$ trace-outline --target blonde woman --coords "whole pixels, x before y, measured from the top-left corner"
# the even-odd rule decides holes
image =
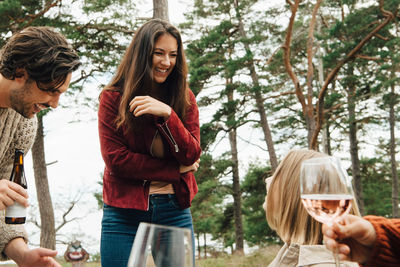
[[[312,218],[307,212],[301,203],[299,183],[300,175],[300,167],[302,162],[307,159],[326,156],[325,154],[311,150],[291,150],[279,165],[273,176],[266,179],[267,193],[263,207],[266,212],[266,218],[271,229],[275,230],[285,244],[268,267],[274,267],[315,266],[313,267],[335,266],[334,258],[331,251],[327,250],[322,243],[323,237],[321,229],[322,224]],[[359,215],[358,207],[354,203],[350,213]],[[344,262],[340,266],[353,267],[359,266],[357,264],[348,262]]]

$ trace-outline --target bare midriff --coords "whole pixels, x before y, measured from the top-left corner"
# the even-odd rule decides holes
[[[149,194],[175,194],[172,184],[166,182],[158,181],[152,181],[150,185],[150,190]],[[159,158],[163,158],[164,156],[164,147],[160,136],[157,131],[151,147],[151,152],[153,156]]]

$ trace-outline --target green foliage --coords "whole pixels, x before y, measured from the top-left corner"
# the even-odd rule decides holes
[[[194,227],[196,233],[210,233],[214,228],[216,218],[221,211],[221,206],[224,194],[218,179],[220,170],[216,169],[215,168],[211,154],[203,154],[201,157],[201,164],[196,174],[196,180],[198,184],[198,192],[192,203],[192,211]]]
[[[213,159],[211,155],[206,153],[201,156],[201,163],[199,169],[196,173],[196,180],[198,184],[198,192],[192,203],[192,208],[191,208],[195,233],[201,236],[200,233],[212,234],[213,239],[221,241],[226,248],[233,244],[234,240],[232,237],[233,221],[233,208],[230,204],[228,208],[223,204],[223,202],[227,195],[232,194],[229,186],[223,184],[220,179],[222,178],[224,173],[229,169],[232,163],[230,161],[223,158],[216,160]]]
[[[360,160],[362,180],[363,182],[363,192],[365,207],[365,214],[370,214],[380,216],[392,216],[391,188],[391,180],[387,178],[390,177],[389,169],[387,165],[388,163],[383,162],[381,157],[377,158],[364,158]]]
[[[243,193],[243,213],[245,220],[245,238],[249,245],[253,245],[264,246],[272,242],[276,242],[278,239],[275,231],[271,230],[268,225],[266,219],[265,212],[262,207],[266,195],[265,178],[266,178],[272,175],[270,167],[259,166],[259,164],[252,164],[244,178],[241,188]]]
[[[125,0],[84,0],[83,12],[84,10],[85,12],[85,13],[89,14],[94,11],[104,10],[104,9],[108,8],[114,4],[121,6],[125,3],[127,2],[131,5],[135,3],[134,2]]]
[[[207,149],[210,144],[214,143],[220,129],[219,128],[216,124],[209,122],[210,123],[205,123],[201,125],[200,130],[201,142],[201,146],[203,151]]]
[[[224,206],[223,212],[220,216],[216,217],[215,224],[215,231],[213,234],[213,239],[215,239],[221,241],[224,247],[224,248],[231,247],[232,247],[235,242],[234,231],[235,227],[234,226],[234,210],[233,203],[229,203]]]
[[[211,29],[206,35],[204,35],[199,39],[192,42],[187,46],[186,53],[190,63],[189,72],[190,82],[190,86],[196,95],[203,89],[203,87],[212,76],[218,76],[223,68],[225,60],[225,51],[227,44],[227,35],[232,26],[229,21],[223,21],[215,27]]]

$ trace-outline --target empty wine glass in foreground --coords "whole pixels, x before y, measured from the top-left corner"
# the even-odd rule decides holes
[[[139,226],[133,245],[128,263],[128,267],[148,267],[152,266],[163,267],[194,267],[193,250],[193,243],[190,229],[146,223],[141,222]]]
[[[335,157],[326,157],[314,158],[303,161],[300,173],[300,189],[301,199],[308,213],[315,219],[320,222],[330,225],[341,217],[349,212],[353,199],[353,191],[351,181],[346,172],[341,166],[340,161]],[[336,266],[339,266],[339,259],[337,253],[334,253]]]

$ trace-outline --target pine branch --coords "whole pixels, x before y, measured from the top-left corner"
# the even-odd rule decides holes
[[[323,112],[323,108],[324,98],[327,91],[328,86],[336,76],[338,72],[342,67],[345,64],[351,60],[353,60],[358,52],[362,49],[363,46],[383,28],[393,20],[394,20],[395,16],[394,14],[390,12],[383,9],[383,5],[384,1],[380,0],[380,9],[382,14],[387,18],[374,29],[355,46],[346,56],[343,60],[339,62],[333,70],[329,73],[321,90],[318,96],[317,105],[317,113],[316,122],[317,120],[316,128],[313,134],[311,141],[311,147],[315,147],[318,139],[318,135],[320,131],[322,126]]]
[[[382,59],[379,57],[375,57],[364,55],[358,55],[360,54],[354,56],[357,58],[359,58],[363,59],[376,61]]]
[[[290,0],[286,0],[286,2],[290,5],[291,9],[291,15],[286,33],[285,43],[282,47],[284,50],[284,62],[286,70],[287,71],[289,76],[292,80],[294,84],[296,92],[296,94],[302,106],[303,112],[305,115],[306,113],[306,104],[303,93],[302,92],[300,87],[300,83],[297,76],[294,72],[292,66],[290,62],[290,48],[293,31],[293,28],[296,15],[300,1],[301,0],[296,0],[294,5]]]
[[[9,16],[9,19],[15,21],[15,22],[8,25],[6,26],[11,28],[12,32],[14,32],[18,31],[19,27],[17,24],[22,24],[25,22],[27,23],[23,26],[24,28],[30,26],[35,20],[36,19],[43,16],[46,13],[52,8],[58,5],[63,0],[55,0],[55,2],[48,2],[43,9],[39,12],[35,14],[30,14],[26,16],[23,18],[15,19]]]

